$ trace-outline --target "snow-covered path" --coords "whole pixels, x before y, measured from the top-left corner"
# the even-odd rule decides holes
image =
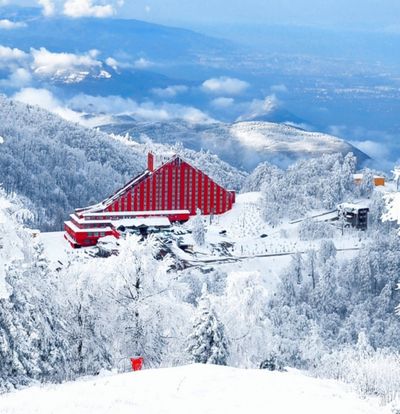
[[[185,367],[151,370],[146,370],[139,372],[107,376],[54,386],[33,387],[28,389],[0,396],[0,414],[154,414],[172,413],[177,414],[269,413],[290,414],[296,413],[313,414],[338,414],[342,413],[355,414],[384,414],[390,412],[379,406],[376,400],[363,400],[335,381],[320,380],[308,377],[296,371],[282,373],[259,370],[245,370],[207,365],[190,365]]]

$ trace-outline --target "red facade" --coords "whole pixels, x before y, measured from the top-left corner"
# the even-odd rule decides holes
[[[155,169],[153,154],[148,154],[148,167],[146,171],[132,180],[125,186],[110,197],[99,204],[82,209],[78,209],[72,217],[72,224],[88,228],[89,223],[93,226],[105,225],[110,233],[113,228],[112,223],[120,218],[138,217],[159,216],[167,216],[171,222],[178,221],[185,221],[199,209],[203,215],[221,214],[231,209],[235,201],[235,192],[226,190],[201,171],[195,168],[176,155],[166,163]],[[70,222],[66,222],[65,226],[69,237],[78,242],[71,228]],[[78,245],[90,245],[77,242]],[[89,237],[85,238],[89,243]]]

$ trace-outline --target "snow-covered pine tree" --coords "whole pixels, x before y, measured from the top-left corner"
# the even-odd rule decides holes
[[[196,216],[193,220],[192,223],[192,235],[194,240],[197,245],[201,246],[205,244],[205,230],[204,223],[201,216],[201,212],[200,209],[197,209]]]
[[[223,325],[219,320],[211,304],[206,286],[204,284],[201,298],[200,298],[196,315],[194,321],[192,333],[188,336],[188,345],[186,350],[191,357],[193,362],[207,364],[226,365],[229,356],[228,341],[225,335],[225,330]]]
[[[354,179],[354,174],[356,171],[357,159],[351,151],[344,157],[340,177],[340,182],[342,194],[355,192],[354,191],[355,184]]]
[[[400,166],[398,165],[396,165],[392,171],[393,175],[393,180],[395,181],[396,185],[396,190],[399,191],[400,183]]]
[[[370,169],[366,168],[363,173],[363,177],[360,186],[359,190],[361,195],[369,198],[372,193],[373,193],[374,189],[374,175],[372,171]]]

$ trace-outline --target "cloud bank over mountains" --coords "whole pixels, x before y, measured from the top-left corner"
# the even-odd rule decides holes
[[[183,120],[183,121],[194,124],[204,124],[218,122],[214,119],[202,111],[192,106],[188,106],[164,102],[156,103],[151,101],[139,102],[133,99],[116,96],[105,96],[105,97],[82,94],[77,95],[70,99],[61,100],[48,90],[43,88],[35,88],[30,87],[22,89],[12,97],[16,100],[28,104],[35,105],[54,113],[67,120],[78,123],[85,126],[91,127],[112,122],[113,115],[124,115],[129,116],[140,121],[150,121],[154,122],[161,121]],[[86,117],[89,113],[91,117]]]
[[[142,121],[168,121],[177,119],[192,123],[215,123],[219,115],[227,114],[241,120],[263,115],[275,109],[279,102],[273,95],[262,99],[247,99],[246,92],[252,87],[247,81],[227,76],[214,77],[189,85],[175,83],[164,87],[149,88],[145,98],[140,99],[129,96],[120,96],[102,91],[99,84],[100,97],[94,93],[76,92],[68,97],[59,89],[67,85],[78,85],[87,81],[96,80],[100,82],[119,75],[122,71],[145,71],[156,64],[144,58],[120,60],[113,57],[102,57],[101,51],[95,49],[80,53],[53,52],[43,47],[27,51],[0,45],[0,68],[9,73],[8,77],[0,79],[0,87],[9,90],[9,95],[22,102],[40,106],[57,114],[68,120],[81,123],[85,125],[103,122],[105,114],[109,115],[107,122],[112,116],[126,115]],[[189,96],[189,103],[183,103],[177,98]],[[197,107],[196,102],[201,103],[201,108]],[[90,122],[86,116],[90,114]]]
[[[227,95],[239,95],[243,93],[250,86],[248,82],[243,81],[239,79],[223,76],[222,77],[209,79],[203,82],[202,86],[205,91],[213,94],[222,95],[226,94]]]
[[[49,0],[37,0],[38,5],[42,6],[42,12],[44,16],[49,17],[58,14],[62,14],[68,17],[73,18],[89,17],[98,18],[103,18],[110,17],[116,14],[118,9],[123,6],[124,2],[123,0],[111,1],[106,2],[94,0],[67,0],[63,1]]]
[[[22,27],[26,27],[26,23],[22,22],[15,22],[8,19],[0,19],[0,30],[9,30],[16,29]]]
[[[3,79],[2,83],[3,87],[15,87],[15,77],[24,74],[23,79],[43,78],[63,81],[67,83],[80,82],[90,75],[97,77],[102,77],[106,78],[110,76],[107,71],[103,69],[103,62],[98,59],[99,51],[93,50],[80,54],[51,52],[43,47],[39,49],[30,49],[29,53],[23,51],[17,48],[12,48],[0,45],[0,69],[8,70],[10,73],[9,79],[10,83]]]

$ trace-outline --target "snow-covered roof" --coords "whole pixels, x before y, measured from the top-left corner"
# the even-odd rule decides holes
[[[143,227],[170,227],[172,222],[166,217],[150,217],[146,218],[135,218],[118,220],[113,222],[113,225],[118,228],[119,226],[130,227],[136,227],[134,228]]]
[[[364,174],[362,173],[355,173],[357,174],[353,174],[353,178],[356,180],[362,180],[364,176]],[[384,179],[384,177],[382,177],[384,176],[374,175],[374,179],[380,179],[378,178]]]
[[[106,217],[123,217],[130,218],[144,216],[162,216],[178,214],[190,214],[189,210],[156,210],[152,211],[136,211],[114,212],[86,212],[82,213],[82,217],[99,217],[97,216]]]
[[[87,224],[94,225],[98,224],[111,223],[112,220],[111,219],[91,220],[85,220],[84,218],[80,218],[75,214],[71,214],[70,216],[72,220],[76,223],[81,224]]]
[[[78,212],[88,211],[94,212],[103,210],[109,206],[121,196],[125,193],[133,186],[137,184],[151,174],[147,169],[143,173],[129,181],[127,184],[111,196],[97,204],[84,208],[79,208],[75,210]]]
[[[68,221],[64,223],[67,226],[73,231],[76,233],[86,233],[101,232],[112,231],[111,227],[107,226],[108,227],[90,228],[86,228],[82,229],[78,227],[71,221]]]
[[[368,209],[368,206],[363,204],[345,203],[341,203],[343,204],[339,204],[338,207],[339,209],[352,210]]]

